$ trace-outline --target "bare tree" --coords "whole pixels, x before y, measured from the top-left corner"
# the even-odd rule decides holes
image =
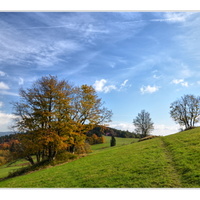
[[[145,137],[150,134],[151,130],[152,132],[154,128],[153,124],[154,124],[151,119],[150,116],[150,114],[144,110],[143,109],[133,121],[133,123],[136,128],[135,130],[137,134],[138,133],[141,134],[142,137]]]
[[[200,96],[196,97],[193,95],[184,95],[184,96],[177,100],[172,103],[170,107],[170,114],[171,116],[174,120],[176,122],[181,126],[185,126],[185,130],[186,129],[194,127],[195,123],[199,122],[200,118],[199,119],[200,113]]]

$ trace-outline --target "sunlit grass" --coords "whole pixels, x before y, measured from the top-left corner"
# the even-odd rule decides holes
[[[132,143],[132,139],[125,141],[129,144],[120,145],[120,141],[117,142],[118,145],[114,147],[109,147],[109,137],[105,144],[94,145],[93,148],[94,152],[85,157],[79,159],[59,166],[52,167],[0,182],[0,187],[31,188],[167,188],[200,187],[200,166],[199,162],[200,154],[200,128],[163,137],[159,137],[145,141]]]

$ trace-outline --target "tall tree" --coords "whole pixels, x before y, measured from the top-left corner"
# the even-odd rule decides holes
[[[150,116],[150,114],[144,110],[142,110],[139,114],[138,112],[138,116],[133,120],[133,125],[134,123],[136,133],[141,134],[142,137],[145,137],[150,134],[151,130],[152,132],[154,128],[153,124],[154,124],[151,119]]]
[[[174,120],[176,122],[181,126],[185,126],[185,129],[191,128],[195,126],[195,123],[199,122],[200,118],[200,98],[199,96],[195,97],[194,95],[184,95],[179,99],[170,104],[170,114],[171,116]]]
[[[111,116],[106,115],[106,113],[111,113],[111,111],[101,109],[101,100],[99,100],[93,88],[85,85],[77,88],[74,87],[64,80],[60,82],[56,77],[49,75],[51,76],[46,76],[36,81],[30,89],[21,89],[20,94],[21,98],[19,102],[14,102],[15,115],[17,115],[15,128],[21,133],[19,138],[21,143],[20,148],[24,155],[32,164],[31,155],[36,155],[38,163],[42,159],[48,158],[50,160],[54,159],[57,152],[63,149],[70,149],[71,152],[74,152],[74,148],[78,145],[82,145],[85,141],[86,137],[83,133],[87,130],[94,124],[102,123],[101,119],[109,121]]]

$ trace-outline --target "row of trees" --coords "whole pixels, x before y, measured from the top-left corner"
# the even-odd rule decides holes
[[[54,159],[57,153],[63,150],[67,150],[73,153],[77,146],[84,146],[86,138],[85,133],[92,129],[98,124],[107,123],[111,121],[112,112],[103,106],[103,102],[97,95],[93,87],[87,85],[83,85],[80,87],[76,87],[64,80],[60,81],[54,76],[45,76],[38,80],[28,89],[20,89],[20,102],[13,102],[16,117],[17,116],[15,125],[13,127],[17,133],[21,133],[18,136],[19,143],[17,147],[18,155],[25,158],[33,164],[35,164],[32,157],[34,154],[37,158],[37,162],[46,159],[50,160]]]

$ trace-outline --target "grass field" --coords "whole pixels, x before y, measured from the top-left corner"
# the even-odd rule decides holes
[[[177,188],[200,187],[200,166],[199,162],[200,154],[200,128],[195,129],[163,137],[158,137],[154,139],[141,142],[137,142],[130,144],[132,141],[127,141],[128,145],[121,145],[118,140],[118,146],[112,147],[104,146],[105,144],[94,145],[93,148],[94,152],[87,156],[66,164],[48,168],[25,175],[17,177],[0,182],[0,187],[5,188],[89,188]],[[109,143],[109,138],[107,138],[107,146]]]
[[[105,143],[93,145],[91,147],[92,151],[96,153],[97,151],[102,150],[106,148],[110,148],[110,143],[111,137],[109,136],[104,136],[105,140]],[[138,139],[134,138],[121,138],[117,137],[115,138],[116,140],[116,146],[121,146],[133,143],[138,141]]]
[[[18,161],[11,164],[12,165],[7,164],[2,166],[0,166],[0,178],[3,178],[9,175],[9,173],[21,168],[26,165],[27,167],[29,164],[29,162],[23,159],[22,159]],[[110,141],[111,137],[109,136],[105,136],[105,143],[101,144],[91,145],[92,153],[97,153],[99,151],[110,147]],[[138,139],[132,138],[117,138],[116,136],[116,146],[120,146],[129,144],[138,141]],[[34,161],[36,159],[35,157]]]

